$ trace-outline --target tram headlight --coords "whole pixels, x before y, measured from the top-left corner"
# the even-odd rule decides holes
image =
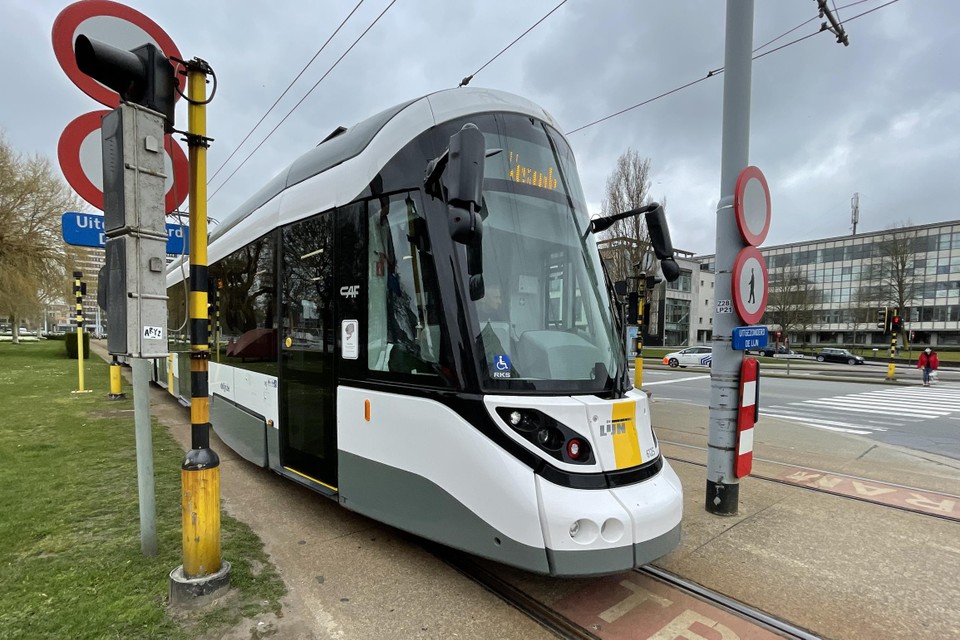
[[[539,410],[531,408],[497,407],[496,411],[500,419],[515,432],[550,456],[562,462],[584,465],[593,464],[595,461],[589,441],[586,437]]]
[[[511,426],[515,427],[519,426],[522,420],[523,416],[518,410],[513,410],[515,411],[510,412],[508,419]]]
[[[574,460],[578,460],[582,452],[582,442],[577,438],[572,438],[567,444],[567,453],[570,458]]]

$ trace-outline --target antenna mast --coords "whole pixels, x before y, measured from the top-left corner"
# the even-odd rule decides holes
[[[857,192],[853,194],[851,201],[851,213],[852,235],[856,236],[856,231],[857,225],[859,221],[859,193]]]

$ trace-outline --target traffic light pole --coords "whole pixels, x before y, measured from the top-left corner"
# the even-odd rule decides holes
[[[727,0],[726,13],[721,174],[721,196],[717,211],[715,298],[718,304],[714,312],[712,346],[711,389],[705,507],[708,512],[719,515],[736,515],[738,511],[739,481],[735,474],[737,451],[737,420],[739,412],[739,385],[742,353],[732,349],[732,333],[737,324],[736,313],[726,313],[730,306],[721,307],[720,301],[733,301],[732,273],[735,257],[744,245],[737,228],[733,208],[737,178],[741,171],[748,166],[754,9],[754,0]]]
[[[74,283],[74,290],[76,301],[77,344],[78,364],[78,390],[72,393],[88,393],[92,391],[84,389],[84,360],[85,356],[84,349],[84,322],[82,300],[82,271],[73,271]]]
[[[891,344],[889,354],[890,360],[888,364],[887,379],[891,381],[895,380],[896,370],[896,366],[895,362],[897,341],[897,334],[900,326],[899,317],[899,309],[894,309],[890,321]]]
[[[638,388],[642,387],[643,367],[642,354],[646,288],[646,281],[644,273],[639,273],[636,282],[637,294],[637,333],[635,355],[635,368],[634,385]]]
[[[221,560],[220,459],[210,447],[208,372],[209,353],[208,332],[208,289],[206,187],[206,149],[210,140],[206,136],[206,77],[212,71],[206,62],[196,59],[185,63],[188,80],[188,138],[191,175],[189,197],[190,268],[189,319],[191,342],[191,450],[187,452],[181,469],[183,565],[171,572],[171,599],[179,603],[214,594],[229,585],[230,563]]]

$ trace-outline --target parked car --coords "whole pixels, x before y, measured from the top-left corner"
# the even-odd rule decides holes
[[[824,348],[817,354],[816,359],[820,362],[838,362],[845,363],[849,365],[860,365],[864,364],[864,357],[853,355],[848,349],[830,348]]]
[[[676,352],[668,353],[663,359],[663,364],[667,364],[671,367],[702,366],[711,367],[712,359],[712,347],[708,346],[694,346]]]

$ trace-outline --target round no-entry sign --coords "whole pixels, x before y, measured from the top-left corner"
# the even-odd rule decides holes
[[[749,166],[740,172],[735,188],[734,210],[738,227],[742,237],[747,244],[753,246],[759,246],[765,239],[769,230],[771,221],[771,200],[769,188],[766,180],[760,169],[754,166]]]
[[[61,135],[58,145],[58,159],[66,180],[81,197],[97,209],[103,210],[104,206],[101,141],[101,119],[109,110],[98,110],[81,115],[68,124]],[[166,177],[165,188],[165,213],[170,213],[184,201],[189,191],[189,162],[180,144],[168,134],[164,138],[165,168]]]
[[[766,263],[760,251],[755,247],[749,246],[739,252],[734,262],[732,285],[734,307],[741,318],[748,325],[758,324],[766,308],[768,293],[768,275]]]
[[[107,0],[86,0],[68,5],[55,19],[52,32],[52,39],[55,56],[67,76],[86,94],[108,107],[114,108],[120,103],[118,94],[79,70],[74,54],[74,44],[77,36],[84,35],[122,49],[128,50],[147,43],[154,44],[168,57],[183,58],[170,36],[150,18],[128,6]],[[178,74],[177,79],[181,93],[185,90],[186,77]],[[178,100],[180,96],[175,94],[174,99]]]

